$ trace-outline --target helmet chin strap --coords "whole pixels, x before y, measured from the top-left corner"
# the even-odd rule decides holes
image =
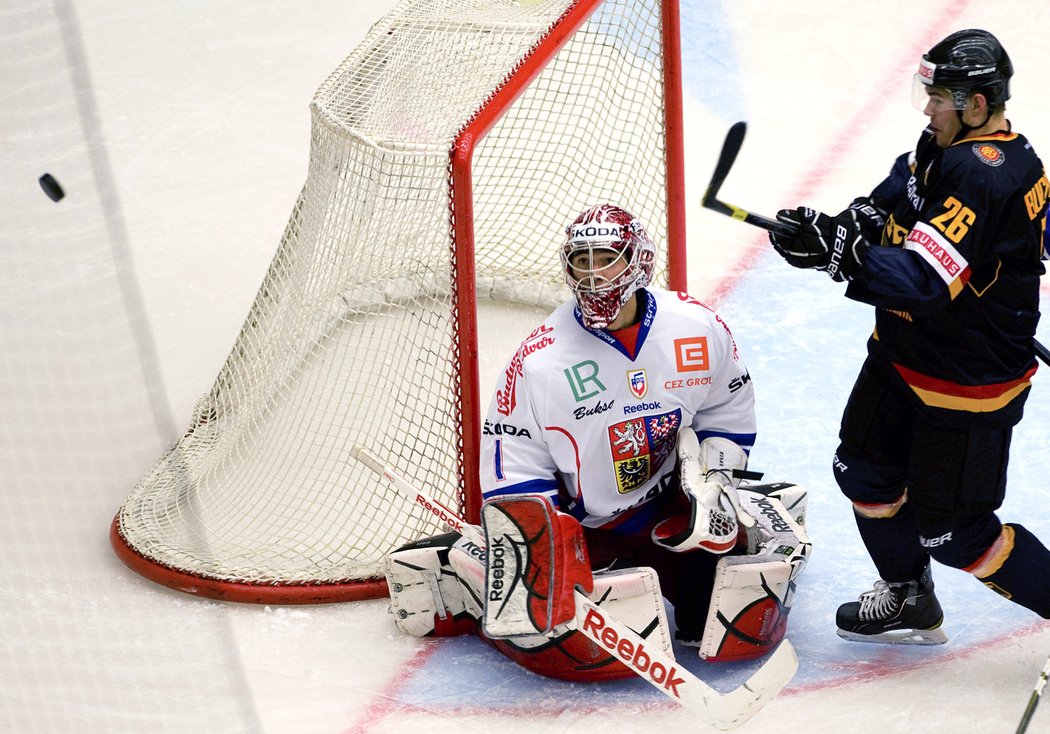
[[[986,107],[986,115],[984,120],[978,126],[970,126],[963,121],[963,110],[957,108],[956,112],[960,125],[960,131],[952,138],[952,145],[962,139],[971,132],[976,129],[980,129],[986,126],[989,122],[993,113],[991,106]],[[1005,131],[1010,131],[1009,122]]]
[[[976,129],[980,129],[986,125],[990,119],[991,115],[990,111],[986,113],[986,118],[981,124],[975,127],[969,125],[963,121],[963,110],[955,110],[960,123],[960,130],[953,138],[951,142],[953,144],[966,137],[971,132]]]

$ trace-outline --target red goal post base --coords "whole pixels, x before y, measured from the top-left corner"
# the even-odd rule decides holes
[[[313,584],[276,584],[233,582],[189,574],[158,563],[146,557],[127,544],[119,531],[119,515],[114,517],[110,530],[110,542],[118,558],[130,569],[151,581],[180,592],[220,601],[270,605],[296,605],[358,601],[389,596],[386,579],[370,579],[342,582],[320,582]]]

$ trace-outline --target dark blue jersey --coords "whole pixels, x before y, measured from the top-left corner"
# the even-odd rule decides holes
[[[887,359],[924,404],[937,408],[981,414],[999,414],[1007,422],[1017,421],[1035,368],[1033,340],[1039,316],[1039,287],[1050,187],[1041,162],[1024,136],[1008,131],[962,140],[942,150],[934,144],[932,132],[926,128],[913,155],[900,156],[889,175],[872,193],[871,199],[889,214],[880,245],[869,248],[862,270],[847,288],[848,297],[876,306],[876,328],[869,346],[872,354]]]

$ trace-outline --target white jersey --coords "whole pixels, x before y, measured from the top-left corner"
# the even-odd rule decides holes
[[[573,300],[561,306],[521,344],[501,375],[483,428],[480,477],[484,498],[517,493],[541,493],[589,527],[614,527],[633,514],[627,512],[652,500],[670,483],[675,467],[676,436],[681,425],[690,425],[702,439],[713,434],[729,438],[749,452],[756,434],[753,385],[728,326],[713,310],[685,294],[649,289],[640,292],[643,313],[633,355],[608,333],[584,328]]]

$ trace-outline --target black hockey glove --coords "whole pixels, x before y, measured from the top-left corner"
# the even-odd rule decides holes
[[[771,232],[769,238],[772,245],[787,262],[797,268],[822,270],[837,282],[851,280],[860,269],[864,252],[868,246],[861,233],[855,210],[848,209],[835,217],[804,207],[793,210],[779,210],[777,220],[798,227],[798,234],[791,238]]]
[[[855,212],[861,234],[868,243],[880,243],[887,217],[887,212],[878,207],[873,200],[867,197],[857,197],[846,210]]]

